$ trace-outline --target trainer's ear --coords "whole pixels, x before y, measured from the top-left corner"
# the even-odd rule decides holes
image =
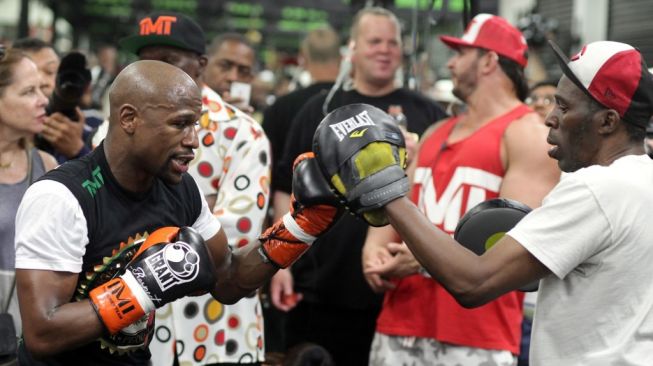
[[[594,118],[598,120],[598,130],[599,134],[606,135],[614,133],[617,129],[621,123],[621,119],[617,111],[613,109],[603,109],[595,113]]]
[[[138,109],[134,106],[130,104],[123,104],[119,109],[119,122],[121,127],[128,135],[132,135],[135,131],[139,114]]]

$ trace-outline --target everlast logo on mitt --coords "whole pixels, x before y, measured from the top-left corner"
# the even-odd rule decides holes
[[[355,116],[329,126],[336,135],[340,142],[351,132],[357,128],[364,126],[374,126],[375,124],[369,116],[367,111],[364,111]],[[364,131],[358,134],[353,133],[350,137],[354,138],[357,137],[361,137]]]
[[[161,290],[165,291],[176,285],[194,280],[198,273],[200,258],[198,254],[191,246],[184,242],[177,242],[172,245],[166,246],[158,252],[147,258],[146,261],[148,268],[153,275]]]

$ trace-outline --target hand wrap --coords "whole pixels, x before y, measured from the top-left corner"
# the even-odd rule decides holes
[[[293,168],[293,178],[290,211],[279,220],[271,227],[266,230],[259,239],[262,243],[261,252],[269,261],[282,268],[286,268],[301,256],[318,237],[329,229],[340,216],[342,210],[337,198],[331,191],[321,173],[312,153],[304,153],[295,160]]]

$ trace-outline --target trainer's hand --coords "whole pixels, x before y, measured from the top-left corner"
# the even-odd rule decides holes
[[[292,274],[289,269],[281,269],[271,278],[270,287],[270,295],[272,304],[278,309],[285,312],[291,311],[304,296],[300,293],[294,293],[294,283]]]
[[[394,289],[395,285],[390,281],[389,281],[380,274],[376,273],[369,273],[366,271],[375,269],[392,258],[392,255],[386,246],[374,246],[366,245],[363,247],[362,258],[362,266],[365,279],[372,290],[377,293],[382,293],[388,290]]]
[[[330,184],[352,212],[360,216],[372,226],[383,226],[388,224],[388,220],[381,208],[393,200],[403,196],[408,192],[409,183],[404,170],[406,166],[406,157],[405,142],[401,131],[394,121],[389,115],[377,108],[366,104],[351,104],[335,110],[325,117],[317,128],[313,140],[313,149],[321,169]]]
[[[387,251],[391,254],[391,258],[375,265],[367,266],[364,270],[365,275],[377,275],[388,279],[401,278],[418,273],[421,267],[421,266],[407,246],[403,243],[387,243]]]
[[[112,279],[90,291],[89,296],[100,319],[110,334],[114,334],[123,328],[137,321],[145,315],[170,302],[187,295],[209,291],[214,285],[216,281],[215,269],[209,252],[201,236],[191,228],[165,227],[152,232],[136,253],[121,276]]]
[[[263,243],[259,250],[268,260],[281,268],[286,268],[299,258],[319,236],[326,232],[339,217],[342,211],[336,197],[332,193],[319,170],[312,153],[304,153],[296,158],[293,168],[293,180],[292,184],[293,192],[291,196],[290,211],[263,233],[259,239]]]
[[[77,156],[84,146],[82,138],[83,129],[85,121],[82,111],[76,107],[78,121],[73,121],[61,113],[54,113],[46,118],[44,128],[41,134],[44,138],[47,141],[52,145],[54,149],[68,158],[73,158]]]

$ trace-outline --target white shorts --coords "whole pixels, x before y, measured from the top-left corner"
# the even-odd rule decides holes
[[[435,339],[386,335],[376,332],[371,348],[369,366],[378,366],[416,365],[469,366],[517,366],[517,357],[507,350],[489,350],[441,343]]]

